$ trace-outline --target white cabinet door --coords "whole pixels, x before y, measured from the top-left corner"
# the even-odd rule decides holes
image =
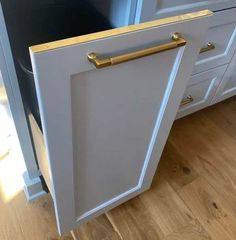
[[[213,100],[212,99],[212,104],[214,104],[228,98],[233,96],[236,95],[236,55],[235,53],[231,61],[231,62],[228,67],[220,84],[218,88],[215,96]]]
[[[58,227],[61,233],[71,229],[93,217],[97,216],[148,189],[150,185],[176,113],[208,26],[209,20],[212,12],[204,11],[107,31],[45,44],[32,47],[30,51],[35,78],[44,136],[49,162],[44,169],[43,174],[47,176],[49,186],[54,201]],[[179,33],[181,37],[172,37],[175,32]],[[99,65],[101,69],[96,69],[95,64]]]

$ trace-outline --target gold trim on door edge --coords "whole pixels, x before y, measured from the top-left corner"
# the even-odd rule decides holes
[[[135,25],[126,26],[126,27],[117,28],[105,31],[93,33],[76,37],[69,38],[57,41],[55,41],[30,47],[30,51],[34,53],[37,53],[55,49],[69,46],[91,41],[105,38],[123,34],[142,30],[149,28],[165,25],[173,23],[180,21],[187,21],[195,18],[199,18],[207,16],[211,16],[214,14],[209,10],[203,10],[197,12],[185,14],[177,16],[160,19],[153,21],[142,23]]]

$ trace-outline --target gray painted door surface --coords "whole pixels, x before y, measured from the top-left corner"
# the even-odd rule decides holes
[[[31,47],[31,57],[35,76],[43,128],[45,145],[49,156],[42,161],[49,161],[43,166],[48,166],[42,173],[47,176],[54,202],[59,231],[64,232],[122,203],[148,189],[151,183],[167,138],[205,34],[211,14],[209,11],[198,12],[108,31]],[[88,54],[94,52],[98,57],[97,62],[106,65],[100,69],[95,68],[95,61],[88,60]],[[171,37],[176,32],[180,33],[180,39]],[[149,54],[153,49],[156,54]],[[117,64],[110,66],[106,66],[113,63]]]

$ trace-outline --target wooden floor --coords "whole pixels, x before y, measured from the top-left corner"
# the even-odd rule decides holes
[[[207,240],[236,240],[236,96],[226,101],[175,122],[169,137],[154,180],[151,189],[145,193],[82,226],[74,231],[81,240]],[[61,238],[57,235],[51,200],[49,195],[30,204],[26,203],[25,195],[21,192],[8,202],[0,201],[0,240],[54,240],[58,239],[69,240],[74,238],[69,234]]]

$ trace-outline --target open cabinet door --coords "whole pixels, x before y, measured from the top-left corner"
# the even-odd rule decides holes
[[[122,203],[146,190],[150,187],[159,160],[182,97],[207,28],[211,11],[203,11],[112,30],[30,47],[32,64],[36,82],[37,94],[39,103],[45,143],[49,162],[38,163],[48,167],[42,169],[54,201],[58,227],[60,233],[70,230],[82,223]]]

